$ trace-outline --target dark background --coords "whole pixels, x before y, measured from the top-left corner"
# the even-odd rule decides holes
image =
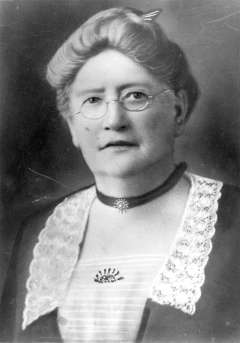
[[[184,135],[177,144],[176,159],[188,161],[190,171],[230,183],[240,184],[239,174],[240,170],[240,120],[239,116],[240,102],[240,0],[131,0],[127,1],[87,0],[17,0],[15,1],[0,1],[0,63],[1,67],[0,88],[0,104],[1,114],[0,123],[1,193],[0,270],[4,276],[14,238],[22,219],[39,207],[54,199],[91,182],[92,178],[79,153],[72,145],[70,135],[55,109],[55,97],[45,80],[45,72],[46,64],[68,35],[90,16],[101,9],[120,5],[137,7],[146,11],[160,7],[164,10],[158,19],[171,38],[177,41],[184,48],[200,86],[202,94]]]

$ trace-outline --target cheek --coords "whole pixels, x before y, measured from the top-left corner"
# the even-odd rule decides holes
[[[79,145],[83,153],[83,150],[87,152],[92,151],[94,151],[97,147],[97,133],[95,129],[95,128],[90,125],[85,124],[81,126],[78,133],[79,137],[78,136]]]
[[[79,129],[78,133],[79,137],[79,141],[81,145],[88,146],[86,145],[92,144],[90,143],[94,141],[95,134],[94,136],[94,130],[88,126],[83,126]]]
[[[165,132],[167,134],[171,134],[172,131],[174,127],[175,119],[174,121],[175,115],[175,109],[172,103],[171,105],[165,106],[158,112],[154,115],[152,116],[151,125],[156,130]]]
[[[159,113],[149,116],[147,120],[143,121],[141,124],[141,131],[144,136],[145,140],[149,142],[147,144],[154,145],[157,143],[163,143],[163,141],[171,142],[173,137],[174,137],[174,126],[170,116],[169,117],[169,113],[160,113],[159,111]]]
[[[79,123],[71,123],[70,130],[74,146],[80,149],[84,148],[89,145],[92,139],[91,137],[92,135],[92,131],[93,131],[90,126],[85,124]]]
[[[152,115],[154,116],[149,116],[146,120],[141,123],[142,131],[142,132],[146,132],[144,133],[151,138],[154,138],[155,135],[157,135],[162,132],[163,134],[166,130],[167,132],[168,125],[167,121],[160,115]]]

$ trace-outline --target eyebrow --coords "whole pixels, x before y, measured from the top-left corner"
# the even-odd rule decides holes
[[[152,86],[150,83],[146,82],[131,82],[133,83],[128,83],[121,85],[118,88],[117,86],[117,91],[121,91],[127,88],[134,87],[143,87],[152,88]],[[77,94],[80,95],[84,95],[90,93],[102,93],[106,90],[102,87],[100,88],[92,88],[80,90],[77,90]]]

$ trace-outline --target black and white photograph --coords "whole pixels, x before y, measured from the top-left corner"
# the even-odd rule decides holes
[[[0,343],[240,343],[240,48],[240,0],[0,0],[0,181]]]

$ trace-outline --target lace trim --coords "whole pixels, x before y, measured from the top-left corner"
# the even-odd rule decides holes
[[[209,254],[212,248],[211,239],[214,235],[217,216],[218,200],[221,194],[222,183],[217,181],[189,174],[192,185],[182,222],[169,256],[163,266],[152,287],[151,298],[160,304],[172,306],[192,315],[195,311],[195,305],[201,295],[201,287],[204,282],[204,269],[207,263]],[[79,255],[79,246],[82,240],[91,204],[95,197],[95,188],[93,187],[66,199],[56,207],[53,213],[48,219],[43,230],[39,234],[38,242],[33,251],[33,259],[30,265],[28,279],[26,285],[27,292],[23,314],[22,330],[41,316],[50,312],[61,305],[70,279]]]
[[[209,255],[212,249],[212,238],[215,232],[215,225],[217,218],[218,201],[221,195],[222,182],[217,181],[191,174],[187,174],[189,177],[192,185],[182,224],[178,232],[170,254],[163,266],[162,270],[154,281],[151,293],[151,299],[162,305],[169,305],[181,310],[188,314],[193,315],[196,310],[196,304],[201,295],[201,286],[203,285],[205,278],[204,270],[209,258]]]
[[[53,310],[60,305],[63,298],[69,281],[78,258],[79,246],[83,238],[84,231],[88,217],[88,213],[92,202],[95,197],[95,187],[91,188],[66,199],[56,207],[53,213],[48,219],[43,230],[39,233],[38,242],[33,251],[33,259],[30,265],[29,272],[29,277],[26,284],[27,294],[25,300],[25,307],[23,313],[23,319],[22,328],[23,330],[34,321],[41,316]]]

